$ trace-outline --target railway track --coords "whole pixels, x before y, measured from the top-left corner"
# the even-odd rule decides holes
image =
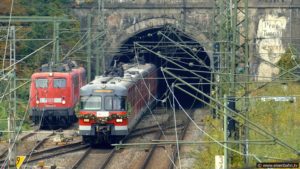
[[[169,159],[169,163],[165,166],[164,167],[162,163],[159,167],[164,168],[173,169],[177,159],[178,155],[178,153],[176,145],[172,145],[169,149],[165,147],[164,146],[162,151],[162,149],[158,149],[158,145],[154,143],[148,151],[148,153],[144,159],[144,160],[141,166],[139,167],[140,169],[153,168],[157,162],[161,162],[162,156],[168,156],[170,157],[165,157],[165,159]],[[190,121],[188,120],[187,120],[182,124],[176,125],[178,131],[180,131],[178,139],[180,140],[184,139],[184,137],[186,133]],[[157,142],[157,140],[161,140],[163,137],[162,132],[158,132],[155,139]],[[172,127],[167,128],[167,132],[168,131],[176,126],[172,126]],[[180,152],[180,145],[179,147],[178,146]],[[165,153],[161,152],[164,151],[165,151]],[[160,154],[159,156],[156,155]]]
[[[35,131],[26,134],[19,138],[19,141],[24,141],[30,137],[36,135],[36,131],[38,130],[33,130]],[[5,156],[6,158],[6,156],[8,152],[8,148],[4,150],[0,155],[0,159],[3,159]]]
[[[141,128],[138,129],[133,131],[130,137],[132,138],[140,136],[147,134],[153,133],[157,133],[157,132],[161,131],[161,129],[156,125],[154,126],[152,126]],[[162,130],[165,130],[171,129],[175,127],[174,125],[170,126],[165,126],[164,122],[163,124],[160,124],[161,127],[162,125]],[[184,124],[177,124],[176,127],[183,127]]]
[[[178,156],[178,152],[175,145],[174,147],[173,145],[173,154],[172,152],[173,161],[170,160],[169,164],[168,169],[173,169],[174,167],[174,163],[172,162],[175,162],[177,160]],[[190,121],[189,118],[184,126],[182,133],[180,135],[179,140],[184,140],[184,138],[186,134],[188,128],[190,124]],[[191,112],[190,115],[192,118],[194,114],[194,112]],[[179,144],[179,153],[180,151],[181,146]]]
[[[88,145],[82,145],[81,142],[75,142],[77,143],[73,143],[62,146],[58,146],[56,147],[43,150],[34,152],[30,154],[26,155],[27,156],[29,157],[29,160],[27,160],[28,163],[44,159],[46,159],[61,155],[69,153],[74,152],[85,149],[91,147]]]
[[[95,169],[105,169],[113,157],[117,150],[118,149],[114,148],[110,150],[105,149],[99,150],[92,149],[90,146],[89,148],[85,150],[85,151],[79,158],[71,168],[72,169],[78,169],[83,168],[81,169],[88,168],[92,169],[91,168],[95,167]],[[125,137],[122,141],[122,142],[126,140],[129,137]],[[89,166],[89,164],[91,161],[93,165],[91,166]],[[95,154],[97,155],[95,158]],[[96,163],[98,164],[95,164]]]
[[[167,120],[168,124],[161,123],[161,130],[154,126],[143,127],[133,132],[130,138],[134,145],[137,143],[142,143],[140,144],[136,144],[136,146],[124,149],[120,152],[115,155],[110,161],[107,166],[100,168],[119,168],[121,167],[125,169],[128,168],[142,169],[149,168],[158,169],[173,168],[176,164],[177,156],[177,148],[175,144],[161,145],[151,144],[151,139],[152,140],[156,142],[167,139],[176,140],[174,128],[176,127],[179,140],[184,139],[185,134],[187,129],[189,125],[189,121],[187,119],[183,121],[177,122],[176,126],[172,123],[172,116],[169,116]],[[139,140],[138,135],[145,139],[143,140]],[[120,162],[122,164],[116,164]],[[113,161],[118,161],[117,163]],[[150,144],[147,144],[148,141]],[[142,134],[144,131],[144,135]],[[123,143],[126,144],[126,142]]]
[[[152,155],[156,150],[157,146],[153,145],[154,146],[147,146],[143,148],[139,146],[132,149],[131,148],[127,149],[122,149],[121,151],[118,149],[113,149],[110,154],[106,156],[105,162],[102,162],[100,166],[96,169],[113,168],[146,168],[151,160],[152,159]],[[163,121],[160,121],[160,128],[156,125],[148,126],[147,125],[133,130],[122,142],[124,144],[132,142],[146,142],[152,140],[157,140],[161,139],[162,135],[161,129],[168,132],[168,133],[173,134],[170,130],[172,130],[175,126],[170,123],[171,116],[168,115]],[[184,124],[179,122],[175,127],[183,128]],[[149,120],[144,120],[147,121]]]
[[[149,163],[149,162],[152,157],[154,152],[157,147],[157,145],[152,145],[149,152],[148,153],[143,163],[140,168],[143,169],[145,169]],[[161,140],[162,133],[160,132],[159,131],[155,139],[159,140],[160,138]]]
[[[60,155],[69,153],[77,151],[84,149],[88,147],[88,145],[83,145],[81,144],[81,140],[76,142],[74,141],[66,142],[62,142],[63,144],[64,145],[56,143],[51,139],[50,141],[50,138],[55,138],[51,136],[53,136],[57,133],[61,136],[62,132],[54,132],[54,131],[50,133],[41,131],[42,132],[36,132],[30,133],[24,136],[19,140],[23,141],[21,145],[19,143],[18,148],[18,154],[26,156],[26,161],[23,163],[31,163],[40,160],[46,159],[50,159]],[[3,158],[4,159],[0,159],[0,164],[5,164],[5,163],[7,159]],[[35,135],[40,135],[35,138],[29,138]],[[2,156],[5,157],[6,153]]]
[[[81,150],[85,148],[89,147],[89,145],[82,145],[81,142],[75,142],[77,143],[68,144],[63,146],[59,146],[52,148],[50,148],[38,151],[33,151],[27,154],[26,155],[26,159],[30,159],[26,161],[28,162],[32,162],[37,161],[43,159],[50,158],[59,155],[65,154],[67,153],[76,151]],[[34,147],[38,147],[42,144],[38,144]],[[0,160],[0,163],[3,163],[4,161],[5,160]]]
[[[92,148],[88,145],[83,145],[81,141],[63,146],[59,146],[41,150],[38,150],[44,142],[43,140],[38,144],[36,144],[35,149],[31,154],[27,154],[27,161],[24,162],[32,166],[36,161],[44,160],[49,163],[53,163],[59,165],[57,166],[63,167],[63,164],[59,164],[59,160],[71,159],[73,160],[67,160],[68,164],[64,166],[65,168],[80,169],[87,168],[94,169],[119,168],[114,166],[121,161],[117,158],[121,158],[124,163],[138,163],[134,167],[130,166],[121,168],[150,168],[157,162],[158,154],[162,154],[161,146],[153,145],[143,149],[143,148],[136,151],[133,149],[128,149],[106,148],[96,149]],[[138,128],[135,129],[121,141],[122,143],[139,142],[144,142],[138,139],[144,139],[144,141],[156,140],[160,140],[165,139],[163,135],[161,130],[155,125],[150,124],[145,124],[145,121],[151,121],[147,119],[142,122],[142,125],[137,125]],[[170,124],[171,115],[166,118],[160,118],[163,119],[159,123],[166,135],[170,135],[174,134],[174,127],[177,127],[180,131],[180,133],[185,133],[184,129],[186,130],[187,123],[179,123],[175,126],[174,124]],[[169,156],[175,161],[177,156],[176,152],[177,148],[173,146],[169,146],[168,151]],[[127,159],[122,159],[122,156],[128,156],[128,150],[133,154],[131,155],[139,158],[131,161],[131,162]],[[164,168],[174,166],[174,163],[171,164],[167,163]],[[181,134],[179,139],[183,138],[185,134]],[[144,155],[139,155],[138,153],[142,153]],[[157,117],[159,118],[162,116],[158,115]]]
[[[75,163],[72,167],[72,169],[94,168],[97,169],[104,169],[108,167],[117,152],[119,152],[119,149],[115,147],[115,148],[109,150],[107,149],[92,149],[90,148],[85,150],[85,151]],[[125,143],[129,140],[144,135],[149,134],[156,133],[161,130],[156,126],[158,125],[154,125],[150,126],[146,126],[138,128],[135,129],[119,142]],[[170,128],[170,125],[169,127],[165,127],[168,120],[163,121],[159,124],[165,128]],[[92,163],[94,165],[89,165]],[[140,124],[136,125],[137,126]]]

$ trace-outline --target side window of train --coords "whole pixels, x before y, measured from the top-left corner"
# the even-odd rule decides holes
[[[86,82],[86,74],[84,72],[81,74],[82,78],[82,82]]]
[[[125,99],[126,101],[125,97],[120,97],[116,96],[114,97],[113,98],[113,109],[116,110],[125,110],[126,104],[126,103]]]
[[[131,103],[127,101],[126,105],[127,103],[127,110],[126,108],[128,115],[130,115],[132,114],[132,108]]]
[[[60,78],[58,79],[54,79],[53,83],[53,87],[56,88],[65,88],[66,86],[66,79],[64,78]]]
[[[77,76],[73,77],[73,83],[75,88],[77,88],[79,85],[79,78],[80,77]]]
[[[127,105],[126,104],[126,97],[121,97],[121,110],[126,110],[127,106],[126,108]]]
[[[41,79],[37,79],[36,78],[35,83],[36,88],[48,88],[48,79],[44,79],[40,78]]]

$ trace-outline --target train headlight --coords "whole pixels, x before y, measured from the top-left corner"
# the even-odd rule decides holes
[[[39,104],[40,103],[39,100],[36,100],[36,104]]]
[[[116,122],[120,123],[123,122],[123,119],[116,119]]]
[[[62,100],[62,104],[66,104],[66,101],[64,100]]]
[[[89,122],[91,120],[89,119],[83,119],[84,122]]]

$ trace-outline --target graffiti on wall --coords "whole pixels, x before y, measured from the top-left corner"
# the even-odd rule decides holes
[[[283,16],[274,15],[270,14],[267,14],[267,15],[259,20],[258,28],[257,33],[257,47],[259,56],[261,60],[260,64],[258,68],[258,75],[257,80],[264,81],[269,81],[280,72],[278,68],[274,66],[280,59],[281,53],[282,55],[285,51],[283,44],[281,39],[283,35],[283,31],[285,30],[287,22],[287,18]]]

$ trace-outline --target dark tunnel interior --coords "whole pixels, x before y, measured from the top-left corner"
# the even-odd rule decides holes
[[[166,73],[162,74],[161,67],[166,69],[177,77],[192,85],[198,89],[208,94],[210,93],[210,81],[211,77],[210,70],[210,61],[209,57],[202,46],[197,42],[184,33],[170,26],[165,26],[157,28],[153,28],[140,32],[126,40],[122,45],[118,53],[114,58],[110,66],[114,65],[114,61],[126,63],[130,62],[134,62],[138,59],[140,62],[151,63],[157,66],[158,74],[158,96],[161,100],[165,99],[167,105],[172,102],[172,95],[166,83],[165,76],[169,85],[173,83],[201,99],[201,100],[208,101],[208,99],[201,94],[192,89],[173,77]],[[199,107],[203,106],[203,104],[179,89],[175,87],[174,92],[181,105],[186,108]],[[175,105],[178,109],[178,104]],[[159,53],[161,57],[156,54]]]

